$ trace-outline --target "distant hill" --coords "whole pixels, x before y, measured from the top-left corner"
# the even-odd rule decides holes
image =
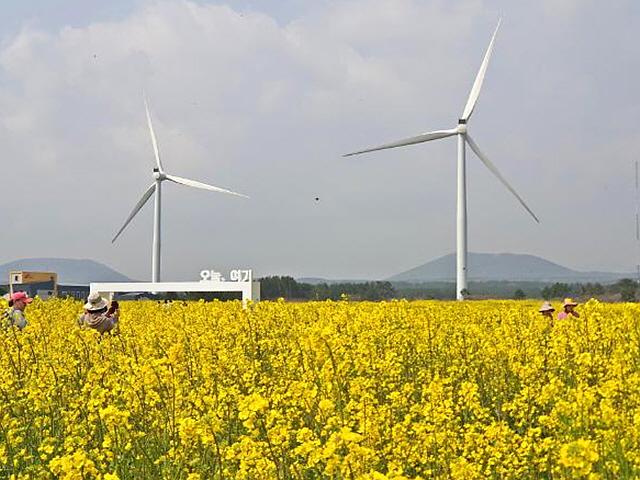
[[[504,253],[499,254],[477,253],[469,253],[468,260],[468,279],[475,281],[525,281],[548,282],[613,282],[621,278],[628,277],[633,274],[625,273],[599,272],[583,272],[574,270],[533,255]],[[416,282],[455,281],[455,269],[456,259],[455,254],[449,254],[409,270],[390,277],[388,280],[396,282]]]
[[[38,271],[50,271],[58,273],[58,282],[62,284],[88,284],[91,282],[123,282],[131,281],[128,277],[105,265],[95,261],[86,259],[42,258],[33,258],[13,261],[0,266],[0,284],[7,284],[9,272],[13,270]]]

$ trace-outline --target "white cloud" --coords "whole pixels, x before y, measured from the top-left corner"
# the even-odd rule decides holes
[[[454,141],[346,161],[338,156],[345,151],[425,130],[452,126],[460,112],[497,16],[482,1],[354,0],[333,3],[281,25],[266,13],[236,10],[226,5],[203,5],[184,0],[147,3],[121,21],[100,22],[50,33],[26,28],[0,50],[0,144],[27,175],[23,183],[5,187],[20,207],[0,206],[0,214],[14,225],[2,257],[51,255],[92,257],[107,261],[132,276],[147,276],[150,247],[150,207],[137,218],[114,248],[108,242],[149,181],[153,160],[141,102],[142,88],[148,91],[165,166],[169,171],[252,194],[251,202],[169,186],[165,191],[164,248],[166,273],[181,278],[205,266],[249,264],[266,273],[273,271],[340,276],[383,275],[453,249]],[[534,207],[551,213],[553,202],[519,176],[521,167],[533,178],[554,163],[531,129],[545,129],[543,101],[576,70],[560,70],[563,51],[544,59],[545,40],[533,39],[519,50],[529,51],[529,68],[509,45],[523,27],[506,23],[480,100],[475,138]],[[483,172],[471,178],[473,225],[490,224],[470,238],[473,249],[499,248],[545,254],[553,250],[540,231],[531,230],[524,215],[493,178]],[[567,101],[579,103],[596,81],[585,77]],[[498,219],[485,210],[495,197],[505,204]],[[508,121],[527,107],[529,125],[517,126]],[[512,148],[518,148],[520,167],[511,163]],[[501,141],[498,128],[508,128],[512,136]],[[502,241],[491,230],[510,230]],[[526,99],[513,100],[526,83]],[[25,212],[36,213],[28,223],[21,220]],[[556,137],[548,146],[554,149],[563,139]],[[87,219],[100,219],[83,228]],[[320,194],[320,206],[311,200]]]
[[[544,0],[541,2],[544,12],[548,18],[562,20],[560,21],[565,21],[570,17],[575,17],[580,10],[589,9],[595,5],[593,4],[601,4],[592,0]]]

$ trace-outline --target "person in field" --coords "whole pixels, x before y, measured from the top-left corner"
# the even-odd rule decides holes
[[[553,314],[555,311],[555,309],[548,301],[543,303],[539,310],[542,316],[551,320],[553,320]]]
[[[579,313],[574,308],[579,304],[570,298],[565,298],[563,305],[563,311],[558,314],[558,319],[565,319],[571,316],[578,318],[580,317]]]
[[[117,301],[113,301],[110,307],[108,301],[102,297],[96,292],[90,294],[84,307],[84,313],[79,317],[78,322],[80,326],[94,329],[102,334],[113,331],[118,324],[119,314],[119,307]]]
[[[29,297],[26,292],[21,291],[15,292],[9,297],[9,308],[4,315],[4,324],[7,326],[14,326],[21,330],[25,328],[27,324],[27,321],[24,312],[28,304],[30,304],[33,299]]]

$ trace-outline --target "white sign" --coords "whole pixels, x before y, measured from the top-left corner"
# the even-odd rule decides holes
[[[230,281],[248,282],[252,282],[252,270],[248,269],[238,269],[230,271]]]
[[[234,269],[229,272],[229,277],[230,281],[235,282],[252,282],[252,269]],[[202,270],[200,273],[201,281],[213,281],[222,282],[226,281],[220,272],[210,269],[212,270]]]
[[[221,273],[214,270],[202,270],[200,273],[201,281],[225,281],[225,280]]]

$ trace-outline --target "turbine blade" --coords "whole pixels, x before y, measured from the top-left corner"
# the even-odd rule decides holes
[[[170,175],[166,175],[167,179],[176,183],[188,186],[207,190],[212,191],[229,194],[246,198],[250,198],[248,196],[240,193],[235,192],[196,181],[176,176]]]
[[[472,114],[479,96],[488,65],[494,46],[495,38],[502,21],[501,17],[492,37],[488,48],[486,52],[479,70],[476,77],[470,93],[461,118],[464,120],[468,120]]]
[[[354,152],[343,155],[345,157],[381,150],[411,145],[448,137],[458,133],[457,129],[450,129],[448,130],[441,130],[424,133],[419,135],[383,145]]]
[[[147,100],[146,95],[143,95],[146,114],[147,122],[151,137],[156,163],[158,168],[162,173],[163,169],[161,162],[158,145],[156,136],[153,128],[152,121]]]
[[[466,136],[466,141],[478,157],[485,165],[503,184],[518,200],[526,210],[534,219],[538,224],[540,222],[536,215],[532,211],[511,185],[507,181],[501,174],[496,167],[480,150],[478,146],[468,134]]]
[[[135,216],[145,204],[155,191],[156,186],[155,183],[149,186],[133,209],[123,225],[117,233],[112,240],[113,244],[127,226]]]

